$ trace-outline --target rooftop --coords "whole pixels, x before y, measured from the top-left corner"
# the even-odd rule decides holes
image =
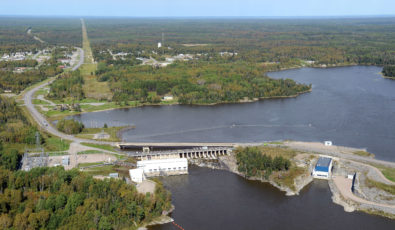
[[[332,160],[332,158],[324,157],[320,157],[317,162],[316,167],[329,167],[330,164]]]

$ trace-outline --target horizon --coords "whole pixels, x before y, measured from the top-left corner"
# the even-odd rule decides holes
[[[251,17],[255,18],[260,17],[277,18],[332,17],[386,17],[395,16],[395,2],[388,0],[349,0],[345,2],[342,0],[333,0],[330,2],[323,0],[301,0],[297,1],[289,0],[279,0],[275,2],[264,0],[260,1],[256,0],[202,0],[198,2],[189,2],[181,0],[147,0],[144,2],[125,0],[114,0],[110,3],[103,0],[85,0],[81,2],[74,0],[63,1],[39,0],[33,2],[28,0],[3,0],[0,16],[27,16],[50,17],[110,17],[157,18],[212,17]]]

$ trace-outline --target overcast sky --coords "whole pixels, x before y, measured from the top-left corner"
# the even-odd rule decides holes
[[[395,0],[137,0],[40,0],[0,0],[0,15],[72,16],[104,16],[161,17],[165,16],[176,17],[213,16],[265,16],[269,17],[278,16],[346,16],[381,15],[395,15]]]

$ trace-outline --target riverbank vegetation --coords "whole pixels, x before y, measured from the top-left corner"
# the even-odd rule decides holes
[[[158,184],[154,194],[139,195],[134,185],[127,185],[123,180],[97,180],[77,170],[66,171],[60,167],[52,168],[35,168],[28,172],[19,171],[13,172],[2,168],[0,171],[2,182],[0,187],[1,213],[0,219],[2,227],[6,229],[94,229],[135,229],[139,226],[161,215],[162,211],[170,208],[170,194],[164,189],[162,185]]]
[[[384,66],[382,72],[385,77],[391,78],[395,78],[395,65],[387,65],[389,66]]]

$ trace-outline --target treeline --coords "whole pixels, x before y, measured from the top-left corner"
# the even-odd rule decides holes
[[[238,171],[244,173],[248,177],[254,176],[259,177],[263,176],[267,178],[270,176],[273,171],[289,170],[291,164],[290,160],[286,159],[281,156],[277,156],[273,158],[264,154],[259,148],[255,147],[247,147],[245,148],[240,148],[236,150],[236,158],[238,167]]]
[[[97,76],[99,80],[107,79],[109,82],[110,87],[114,94],[113,101],[128,101],[133,100],[143,102],[155,102],[160,101],[160,97],[167,94],[171,94],[178,98],[178,102],[184,104],[201,104],[227,102],[237,102],[244,99],[248,99],[270,97],[291,96],[309,90],[311,86],[297,83],[290,79],[271,79],[264,74],[267,69],[260,65],[242,62],[226,63],[214,63],[203,61],[195,61],[191,62],[180,62],[170,65],[165,68],[157,68],[149,66],[137,66],[131,67],[125,66],[116,68],[109,66]]]
[[[80,122],[73,119],[63,119],[59,121],[58,122],[56,126],[59,131],[69,134],[76,134],[81,133],[84,128],[84,125]]]
[[[395,64],[395,18],[373,18],[343,19],[324,19],[316,20],[301,19],[297,20],[237,19],[189,19],[181,20],[163,19],[159,20],[153,19],[88,19],[87,22],[92,46],[97,50],[94,54],[96,58],[108,59],[110,54],[100,51],[126,52],[142,57],[156,56],[157,53],[172,56],[182,53],[203,54],[212,57],[220,52],[238,52],[232,59],[253,62],[282,62],[294,59],[312,60],[319,64],[353,64],[388,65]],[[165,43],[163,48],[158,49],[157,44],[161,39],[161,32],[165,32]]]
[[[2,229],[120,229],[137,229],[142,223],[146,223],[162,214],[162,211],[170,209],[170,195],[159,183],[154,194],[141,195],[137,191],[135,186],[126,184],[123,180],[97,180],[77,170],[78,169],[66,171],[61,167],[45,168],[34,168],[28,172],[20,171],[10,171],[0,166],[0,225]]]
[[[19,73],[15,73],[11,70],[0,70],[0,91],[10,90],[14,93],[19,93],[27,87],[31,85],[44,80],[48,78],[56,75],[62,72],[62,69],[58,68],[56,63],[51,60],[42,65],[37,69],[26,70],[25,72]]]
[[[38,65],[38,62],[36,60],[30,59],[24,59],[26,60],[14,61],[0,61],[0,69],[4,68],[9,69],[13,69],[17,67],[34,67]]]
[[[18,150],[21,146],[25,147],[36,143],[36,134],[38,130],[35,127],[31,126],[29,122],[23,114],[22,110],[16,103],[14,99],[0,96],[0,168],[2,167],[8,170],[17,170],[20,166],[21,154]],[[39,133],[40,143],[43,143],[44,141]],[[0,180],[0,184],[2,183]],[[0,221],[1,223],[1,216]]]
[[[82,86],[84,83],[83,77],[81,75],[79,70],[71,72],[69,72],[65,73],[58,77],[58,79],[53,82],[50,87],[51,89],[49,94],[48,95],[49,98],[53,99],[57,99],[72,98],[76,100],[80,100],[84,98],[84,94]]]
[[[395,78],[395,65],[392,65],[388,66],[384,66],[382,72],[384,76],[393,78],[394,76]]]
[[[20,107],[16,103],[14,99],[0,96],[0,140],[3,143],[13,143],[34,144],[36,139],[35,135],[37,130],[36,128],[32,127],[24,115]]]

